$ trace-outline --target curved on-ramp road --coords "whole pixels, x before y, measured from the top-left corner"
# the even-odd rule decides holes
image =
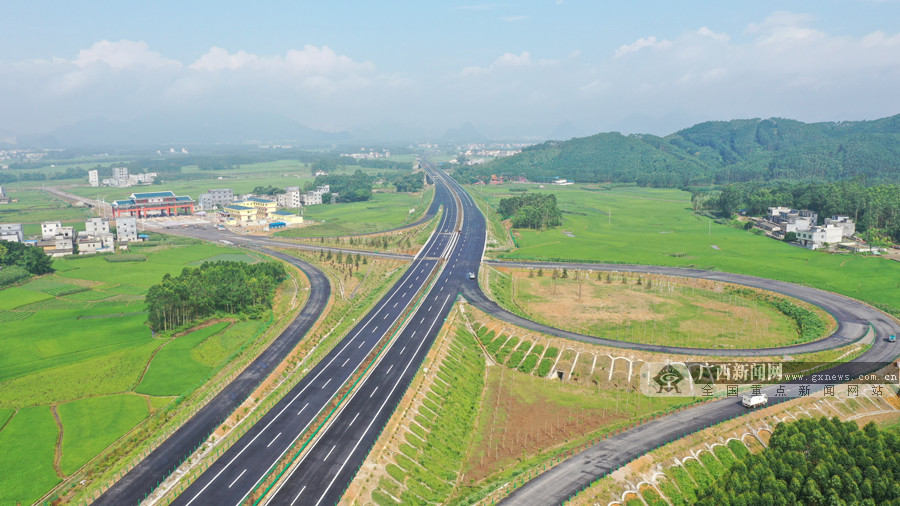
[[[643,265],[516,262],[508,261],[486,261],[489,265],[523,268],[566,268],[570,269],[654,274],[704,279],[747,286],[767,290],[803,300],[826,310],[834,317],[838,325],[834,332],[825,338],[805,343],[780,347],[745,349],[713,348],[695,348],[630,342],[586,335],[541,324],[515,314],[500,306],[492,300],[478,287],[468,286],[463,295],[476,307],[497,318],[522,327],[563,338],[594,344],[642,351],[711,356],[766,356],[809,353],[841,347],[861,339],[866,335],[872,315],[864,316],[858,310],[862,304],[847,297],[805,286],[740,274],[686,268]],[[882,320],[887,319],[886,315],[877,312]]]
[[[262,252],[285,261],[299,268],[307,277],[310,283],[309,297],[298,315],[280,335],[228,385],[158,447],[98,498],[94,504],[116,506],[139,503],[172,472],[173,467],[192,454],[195,448],[239,406],[292,350],[320,316],[329,301],[331,287],[328,278],[317,268],[305,261],[276,251],[261,249]]]
[[[810,302],[830,312],[838,322],[837,330],[826,338],[813,342],[779,348],[736,350],[690,348],[632,343],[587,336],[536,323],[509,312],[486,297],[479,287],[467,284],[462,293],[474,306],[504,321],[533,330],[570,339],[620,348],[679,354],[727,356],[769,356],[788,353],[806,353],[839,347],[861,339],[871,327],[875,334],[872,346],[858,358],[817,373],[856,376],[877,369],[876,364],[891,364],[900,354],[900,345],[886,341],[887,335],[900,333],[900,324],[877,309],[850,298],[808,287],[750,276],[692,269],[637,265],[506,262],[488,262],[497,265],[517,267],[571,268],[589,270],[609,270],[700,278],[737,284],[769,290]],[[504,499],[502,503],[515,505],[560,504],[602,476],[662,445],[724,420],[739,416],[748,412],[735,397],[706,403],[654,420],[597,443],[529,481]],[[799,388],[807,386],[812,394],[824,388],[824,383],[817,383],[810,378],[807,384],[786,384],[782,392],[778,392],[779,384],[761,389],[774,403],[802,396]]]

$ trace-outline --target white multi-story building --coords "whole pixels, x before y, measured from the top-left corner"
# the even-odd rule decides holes
[[[98,171],[96,170],[90,170],[89,172],[88,170],[89,185],[92,187],[98,187],[100,183],[99,180]]]
[[[806,248],[814,250],[822,247],[826,245],[830,245],[839,243],[843,236],[843,228],[833,225],[827,225],[825,226],[813,226],[806,230],[801,230],[796,232],[798,242]]]
[[[116,218],[116,240],[121,244],[133,241],[137,241],[138,237],[137,230],[137,221],[135,217],[119,216],[121,217]]]
[[[818,220],[818,214],[809,210],[797,210],[785,207],[769,207],[767,220],[776,223],[792,223],[798,220],[804,219],[808,221],[810,226],[816,225]]]
[[[276,195],[276,200],[279,207],[288,208],[300,208],[302,204],[301,201],[301,193],[298,188],[294,190],[289,189],[284,193]]]
[[[82,255],[103,252],[110,252],[114,251],[114,236],[109,230],[109,220],[106,218],[91,218],[85,222],[85,231],[78,233],[76,243],[78,246],[78,253]]]
[[[125,187],[129,186],[129,182],[128,167],[115,167],[111,170],[113,171],[113,175],[112,179],[116,182],[114,186]]]
[[[843,237],[852,237],[855,233],[855,222],[847,216],[842,216],[836,215],[829,218],[825,218],[824,222],[826,226],[829,225],[833,225],[841,228]]]
[[[127,176],[128,186],[144,184],[152,184],[156,177],[157,177],[157,173],[153,172],[148,173],[132,174]]]
[[[5,190],[1,185],[0,187],[0,204],[6,204],[10,203],[10,199],[6,194]]]
[[[315,205],[322,204],[322,196],[326,193],[330,193],[330,185],[321,185],[312,190],[307,192],[303,198],[302,205]]]
[[[60,221],[49,221],[41,223],[42,231],[42,239],[36,244],[43,248],[45,252],[52,256],[57,257],[72,254],[73,250],[73,241],[75,237],[74,228],[70,226],[66,227],[62,226]]]
[[[42,233],[42,239],[51,239],[56,236],[58,232],[62,227],[61,222],[59,221],[46,221],[41,223]]]
[[[0,241],[19,242],[24,242],[23,224],[0,224]]]
[[[93,235],[96,236],[102,234],[109,233],[109,222],[108,218],[91,218],[85,222],[86,226],[85,232],[89,235]]]
[[[199,196],[199,202],[202,210],[209,210],[216,206],[223,207],[234,202],[234,194],[232,189],[211,189]]]
[[[785,221],[781,222],[782,227],[785,233],[794,232],[796,233],[804,230],[808,230],[815,224],[809,220],[811,218],[806,218],[794,217],[789,221]]]

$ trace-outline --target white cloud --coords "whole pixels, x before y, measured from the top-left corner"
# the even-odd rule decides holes
[[[137,42],[126,40],[115,42],[104,40],[95,43],[88,49],[80,50],[78,56],[71,62],[80,67],[85,67],[96,64],[102,64],[114,69],[120,70],[139,67],[156,68],[171,66],[181,67],[180,62],[164,58],[160,53],[149,50],[147,44],[142,41]]]
[[[716,33],[707,27],[704,26],[697,30],[696,33],[701,36],[711,38],[720,42],[726,42],[730,41],[730,36],[725,33]]]
[[[531,64],[531,57],[529,52],[523,51],[521,54],[517,55],[510,53],[505,53],[495,61],[495,65],[502,66],[527,66]]]
[[[459,74],[464,77],[481,75],[504,69],[536,67],[548,67],[560,63],[556,60],[548,59],[537,60],[536,62],[532,60],[530,52],[524,51],[519,54],[509,53],[505,53],[499,57],[490,65],[486,67],[480,66],[470,66],[464,67]],[[576,51],[570,55],[571,59],[577,57],[580,53]]]
[[[614,129],[665,134],[700,120],[779,116],[809,121],[883,117],[900,111],[900,33],[876,31],[861,36],[834,35],[818,28],[814,18],[800,13],[776,12],[738,33],[723,33],[719,27],[698,24],[679,34],[658,34],[602,46],[559,49],[560,54],[498,50],[490,57],[425,75],[412,67],[386,73],[375,64],[321,45],[309,45],[271,54],[257,54],[237,48],[214,47],[182,63],[155,51],[142,41],[100,41],[67,57],[0,64],[0,129],[41,131],[85,117],[106,116],[112,119],[132,119],[163,108],[175,110],[226,104],[255,111],[278,112],[315,128],[350,129],[381,121],[442,130],[470,121],[487,134],[547,133],[561,123],[574,123],[586,133]]]
[[[664,49],[671,47],[672,43],[665,39],[659,40],[654,36],[644,38],[640,38],[631,44],[619,46],[614,55],[615,58],[619,58],[638,51],[645,48]]]
[[[224,70],[235,70],[260,59],[256,56],[248,53],[242,50],[230,55],[225,49],[215,46],[189,66],[194,70],[201,70],[213,72]]]
[[[821,40],[827,37],[824,33],[806,26],[812,19],[811,15],[793,13],[785,11],[778,11],[769,16],[763,23],[747,25],[746,33],[757,35],[757,42],[762,45],[775,44],[807,43]]]

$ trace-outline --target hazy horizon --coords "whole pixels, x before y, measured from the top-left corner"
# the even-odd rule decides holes
[[[777,116],[808,122],[877,119],[900,111],[900,1],[797,2],[786,12],[774,1],[749,5],[673,5],[644,2],[610,5],[553,0],[520,4],[429,4],[394,2],[371,5],[243,5],[155,3],[151,6],[125,6],[109,2],[47,6],[15,0],[5,10],[11,23],[0,46],[0,133],[7,137],[40,134],[97,119],[119,124],[157,118],[187,123],[212,110],[286,119],[314,130],[400,138],[416,133],[436,138],[469,122],[485,138],[561,138],[610,131],[664,135],[703,121]]]

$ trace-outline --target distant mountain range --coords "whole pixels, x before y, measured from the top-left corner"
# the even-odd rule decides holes
[[[309,128],[300,123],[280,115],[242,111],[228,112],[215,111],[206,113],[180,114],[161,114],[123,122],[109,120],[101,118],[86,120],[62,127],[41,135],[15,136],[8,132],[0,131],[0,144],[24,146],[57,147],[99,147],[180,145],[247,144],[266,144],[279,143],[305,146],[343,143],[351,139],[348,132],[326,132]]]
[[[645,134],[624,135],[617,133],[605,133],[563,141],[550,141],[527,148],[520,154],[484,165],[461,168],[458,172],[462,180],[488,179],[491,174],[522,175],[531,180],[544,181],[561,178],[584,182],[623,182],[662,187],[679,187],[761,180],[837,180],[863,176],[871,182],[900,182],[900,115],[870,121],[810,123],[778,118],[704,122],[664,137]]]

